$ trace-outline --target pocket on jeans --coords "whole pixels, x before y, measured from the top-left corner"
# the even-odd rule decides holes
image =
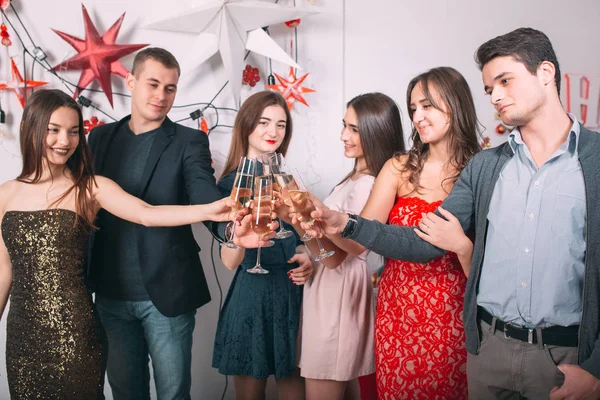
[[[563,375],[563,373],[558,369],[558,365],[571,364],[577,364],[577,352],[576,347],[572,347],[554,346],[544,345],[543,351],[548,361],[559,374]]]
[[[480,347],[484,345],[490,338],[490,337],[494,335],[492,333],[492,329],[490,325],[483,321],[481,321],[480,324],[481,334],[481,338]]]

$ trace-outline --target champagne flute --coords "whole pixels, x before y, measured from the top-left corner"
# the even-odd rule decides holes
[[[242,157],[238,166],[230,197],[235,203],[232,208],[235,211],[239,211],[250,206],[252,195],[252,185],[256,163],[254,159],[250,159],[246,157]],[[232,230],[231,237],[226,241],[219,245],[234,249],[240,249],[233,241],[235,228],[235,223]]]
[[[314,224],[314,220],[310,214],[316,209],[313,203],[310,199],[310,194],[306,188],[297,170],[293,170],[292,175],[294,179],[294,187],[289,187],[288,194],[292,204],[300,221],[310,225]],[[315,239],[319,247],[319,253],[313,257],[313,260],[318,261],[330,257],[335,254],[335,251],[326,251],[318,238],[314,238],[306,232],[301,239],[302,241],[306,242]]]
[[[260,255],[261,249],[260,242],[265,234],[270,231],[271,215],[273,208],[272,200],[273,198],[273,183],[271,175],[264,175],[254,177],[254,196],[252,201],[251,210],[252,214],[251,227],[254,232],[259,238],[259,244],[257,250],[257,259],[256,264],[253,268],[247,269],[247,273],[267,274],[270,272],[261,267],[260,260]]]
[[[289,171],[285,162],[283,154],[279,153],[267,153],[266,155],[268,158],[268,162],[270,166],[273,177],[273,182],[274,190],[277,190],[281,195],[286,185],[286,172]],[[278,218],[280,228],[276,235],[276,239],[284,239],[293,236],[293,232],[285,228],[280,218]]]

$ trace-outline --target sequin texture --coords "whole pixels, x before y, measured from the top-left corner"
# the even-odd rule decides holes
[[[74,225],[76,214],[68,209],[32,211],[6,211],[2,221],[2,235],[12,263],[13,279],[7,325],[6,359],[8,380],[11,399],[103,399],[106,344],[105,334],[92,301],[91,294],[84,283],[85,257],[89,235],[80,223]]]

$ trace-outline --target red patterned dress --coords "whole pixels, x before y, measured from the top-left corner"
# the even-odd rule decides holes
[[[377,390],[379,399],[467,399],[465,334],[462,321],[463,301],[466,279],[455,253],[448,253],[425,264],[389,259],[382,274],[378,290],[375,337]],[[398,197],[390,213],[388,223],[401,226],[416,226],[425,213],[434,211],[442,201],[431,203],[416,197]]]

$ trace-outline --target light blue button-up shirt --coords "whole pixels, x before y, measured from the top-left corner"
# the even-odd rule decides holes
[[[505,165],[495,186],[488,215],[488,228],[477,302],[493,315],[506,322],[511,322],[531,328],[555,325],[566,326],[579,324],[582,309],[581,302],[584,272],[586,211],[584,182],[578,156],[579,125],[573,115],[569,115],[574,122],[567,139],[541,167],[537,167],[517,128],[509,136],[509,143],[514,155]]]

